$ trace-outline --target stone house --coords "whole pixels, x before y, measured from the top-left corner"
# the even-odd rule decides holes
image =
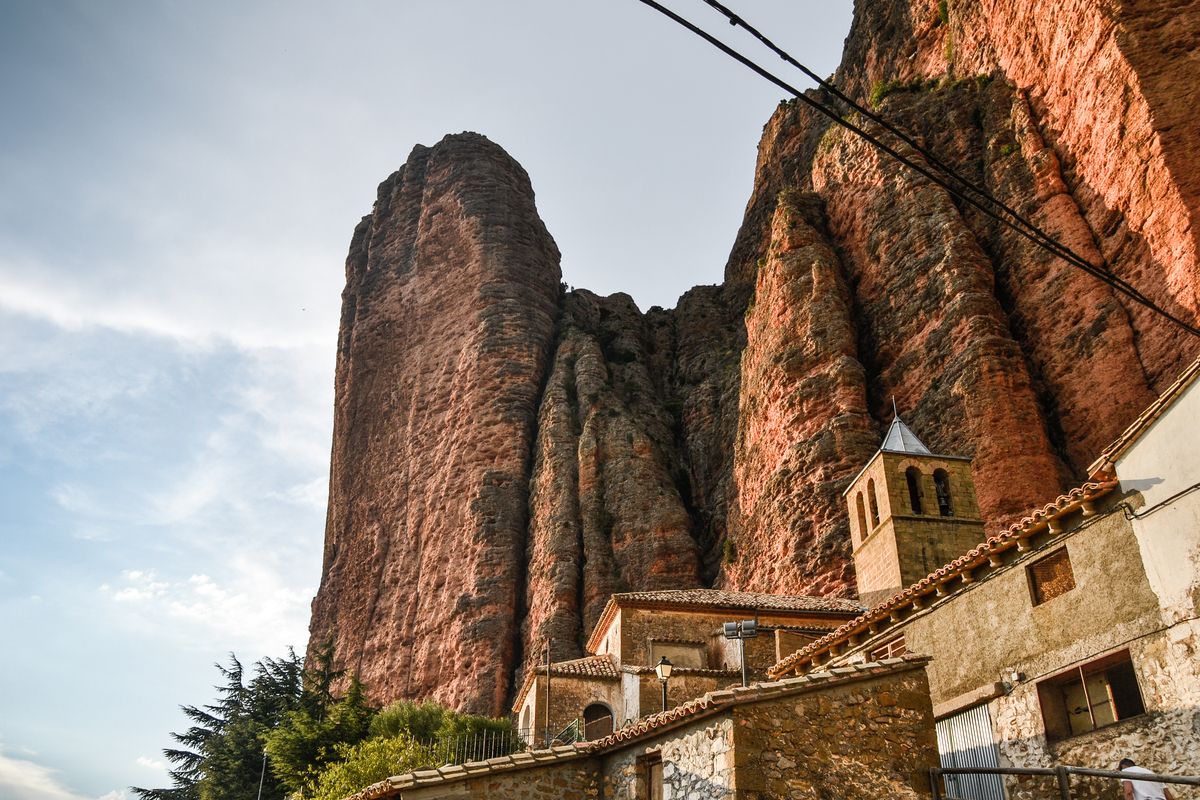
[[[745,640],[747,674],[752,681],[765,677],[767,669],[783,656],[833,630],[864,610],[857,602],[838,598],[773,595],[702,589],[617,593],[610,598],[586,644],[587,657],[549,664],[549,704],[546,691],[547,667],[543,664],[529,670],[515,696],[513,708],[518,727],[527,741],[544,743],[578,721],[585,739],[597,739],[662,708],[661,684],[653,668],[665,656],[674,666],[668,685],[668,707],[741,681],[741,641],[724,638],[723,623],[749,619],[757,621],[759,636]]]
[[[1200,393],[1197,361],[1090,467],[1090,480],[975,547],[961,548],[961,532],[948,527],[924,477],[945,466],[945,457],[933,456],[913,436],[903,453],[882,453],[846,493],[861,594],[884,598],[860,616],[781,660],[768,671],[773,679],[909,652],[932,655],[928,675],[943,766],[1047,767],[1062,764],[1111,770],[1123,755],[1162,773],[1200,775],[1200,450]],[[1050,787],[1026,782],[963,778],[949,789],[958,797],[986,798],[1046,796]],[[975,524],[968,472],[951,477],[952,502]],[[942,554],[951,541],[961,554],[913,581],[909,578],[927,567],[928,553]],[[878,520],[871,511],[864,526],[857,497],[878,487]],[[1082,784],[1082,792],[1117,797],[1114,784]],[[908,585],[894,593],[897,575]]]
[[[689,798],[708,800],[767,800],[771,798],[814,798],[915,800],[928,797],[928,769],[938,762],[924,658],[909,656],[872,664],[862,664],[775,682],[709,692],[666,711],[653,714],[598,740],[518,753],[481,762],[448,766],[397,776],[365,788],[350,800],[433,800],[437,798],[486,798],[490,800],[659,800]]]

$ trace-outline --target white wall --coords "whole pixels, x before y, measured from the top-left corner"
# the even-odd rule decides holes
[[[1145,516],[1133,522],[1148,579],[1164,611],[1165,622],[1169,625],[1195,616],[1200,558],[1200,490],[1193,491],[1159,508],[1154,507],[1200,480],[1200,380],[1188,387],[1116,463],[1116,473],[1123,491],[1136,491],[1142,494],[1145,503],[1136,512]]]

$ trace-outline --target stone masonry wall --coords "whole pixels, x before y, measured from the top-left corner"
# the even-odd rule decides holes
[[[664,797],[677,799],[730,800],[735,797],[734,786],[733,719],[725,714],[715,719],[710,718],[671,732],[668,737],[629,749],[609,759],[603,768],[602,788],[604,800],[638,800],[647,797],[643,760],[648,752],[657,752],[662,756]]]
[[[597,758],[571,760],[564,763],[552,762],[543,765],[493,774],[486,774],[463,781],[452,782],[402,791],[396,800],[440,800],[459,797],[465,800],[589,800],[598,796],[600,775]]]
[[[937,747],[927,681],[923,670],[916,670],[800,695],[786,701],[739,706],[735,710],[734,749],[738,800],[765,800],[777,798],[832,798],[858,800],[920,798],[929,797],[928,769],[937,765]]]
[[[1129,648],[1147,713],[1088,733],[1049,743],[1044,735],[1029,735],[1044,728],[1035,683],[1016,686],[1012,694],[995,699],[990,707],[1001,752],[1001,764],[1007,766],[1051,767],[1060,764],[1099,769],[1115,769],[1117,760],[1127,756],[1153,771],[1169,774],[1200,775],[1200,668],[1197,656],[1200,651],[1200,628],[1194,620],[1132,643]],[[1077,779],[1072,784],[1079,799],[1118,800],[1121,791],[1110,781]],[[1009,800],[1039,800],[1056,796],[1054,787],[1047,782],[1030,780],[1009,783]]]

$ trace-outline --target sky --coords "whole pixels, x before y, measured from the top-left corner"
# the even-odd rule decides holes
[[[564,281],[605,294],[626,290],[642,308],[671,305],[691,285],[718,282],[750,192],[758,138],[781,92],[633,0],[400,0],[369,2],[0,0],[0,426],[0,799],[9,800],[123,800],[130,785],[167,786],[161,750],[186,723],[177,706],[209,702],[219,676],[213,665],[234,652],[246,663],[305,646],[309,606],[319,578],[331,437],[333,368],[345,254],[354,225],[371,208],[377,184],[403,163],[411,148],[466,129],[483,133],[513,154],[531,175],[540,213],[562,251]],[[834,71],[850,21],[850,0],[731,0],[734,8],[822,75]],[[747,51],[754,45],[697,0],[666,3]]]

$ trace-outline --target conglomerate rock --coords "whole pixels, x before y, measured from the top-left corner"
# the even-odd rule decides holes
[[[470,133],[416,151],[387,182],[351,244],[339,350],[334,445],[324,571],[311,622],[314,641],[333,638],[339,665],[358,672],[378,700],[424,696],[474,711],[503,713],[521,669],[551,646],[554,659],[575,657],[611,592],[704,585],[778,593],[852,595],[854,583],[842,491],[875,450],[895,407],[934,451],[971,456],[979,505],[992,531],[1080,479],[1085,467],[1199,351],[1195,340],[794,100],[780,105],[763,130],[752,193],[720,286],[695,287],[672,310],[639,311],[627,295],[604,297],[559,286],[558,252],[537,216],[526,175],[501,149]],[[1183,318],[1197,318],[1200,123],[1195,120],[1200,9],[1163,0],[1069,0],[1052,10],[1028,0],[860,0],[837,80],[845,92],[873,106],[965,176],[1097,265],[1122,277]]]

